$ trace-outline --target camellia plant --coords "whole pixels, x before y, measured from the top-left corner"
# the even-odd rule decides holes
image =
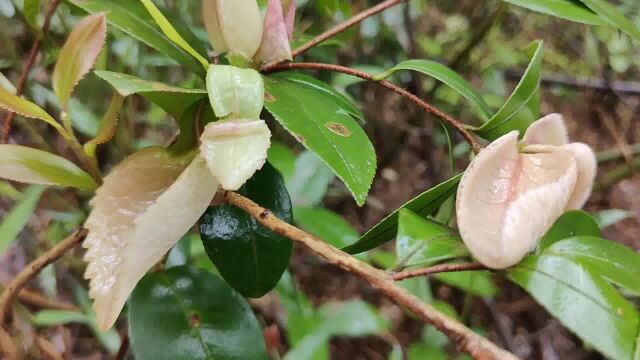
[[[202,0],[202,16],[212,51],[207,52],[202,40],[149,0],[67,0],[74,9],[88,14],[75,25],[60,53],[52,73],[52,89],[62,108],[56,117],[11,89],[0,87],[0,109],[49,124],[62,137],[75,157],[70,159],[40,149],[7,143],[0,145],[0,177],[23,183],[75,188],[89,198],[89,213],[80,229],[29,265],[7,286],[0,299],[0,343],[9,359],[19,355],[11,339],[9,317],[15,298],[28,281],[78,243],[82,243],[94,319],[88,320],[97,330],[108,331],[126,314],[133,353],[139,359],[266,359],[269,355],[261,329],[245,298],[260,298],[277,287],[281,294],[289,294],[287,269],[294,241],[329,262],[364,279],[384,295],[446,335],[461,350],[478,359],[513,359],[517,357],[399,285],[399,281],[424,275],[461,271],[492,271],[519,285],[577,336],[610,359],[639,359],[640,317],[636,304],[640,291],[640,254],[602,237],[592,217],[581,210],[592,192],[598,164],[594,153],[588,144],[570,142],[563,118],[558,113],[540,117],[540,88],[543,41],[535,41],[524,51],[531,61],[513,92],[500,107],[489,106],[468,81],[447,66],[430,60],[412,58],[376,75],[335,64],[293,61],[299,56],[350,27],[405,0],[386,0],[292,49],[297,5],[293,0],[270,0],[262,7],[254,0]],[[444,128],[456,131],[468,144],[471,160],[465,171],[429,189],[397,209],[363,235],[354,235],[349,241],[322,239],[295,227],[286,171],[272,154],[272,136],[280,126],[307,149],[305,161],[316,159],[343,182],[357,204],[363,207],[376,172],[376,151],[363,129],[364,115],[348,96],[315,77],[303,74],[304,70],[330,71],[373,82],[413,103],[442,122]],[[114,93],[95,136],[83,144],[75,134],[71,100],[79,82],[95,67],[110,30],[127,34],[183,66],[194,75],[196,86],[187,89],[104,69],[93,72],[113,87]],[[107,146],[114,136],[125,97],[140,94],[175,119],[180,131],[167,146],[150,146],[134,152],[109,170],[98,161],[97,148]],[[582,23],[614,26],[639,41],[640,31],[605,0],[507,1],[514,4]],[[467,126],[388,79],[401,71],[412,71],[435,78],[466,99],[483,125]],[[285,359],[310,358],[331,335],[361,333],[356,329],[332,325],[352,311],[368,319],[371,310],[356,301],[341,308],[323,307],[315,315],[323,332],[316,345],[303,341]],[[186,263],[169,267],[170,260],[196,226],[202,245],[215,270],[207,271]],[[386,271],[371,265],[360,254],[379,247],[396,238],[396,258]],[[298,209],[295,213],[306,229],[329,215],[309,216],[315,209]],[[455,213],[455,228],[448,217],[438,218],[449,209]],[[607,328],[606,333],[592,331],[593,327]],[[343,220],[331,218],[337,227]]]

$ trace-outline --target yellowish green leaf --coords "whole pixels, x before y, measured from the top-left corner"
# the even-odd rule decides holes
[[[103,144],[111,140],[111,139],[115,134],[117,126],[118,114],[124,100],[123,96],[116,92],[114,92],[111,103],[101,121],[96,137],[84,145],[84,150],[89,156],[94,157],[97,145]]]

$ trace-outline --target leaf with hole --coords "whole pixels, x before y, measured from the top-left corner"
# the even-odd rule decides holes
[[[69,161],[57,155],[40,150],[23,146],[3,144],[0,147],[0,177],[7,179],[26,183],[48,185],[54,185],[91,190],[95,189],[97,185],[91,176]]]
[[[206,251],[224,279],[235,289],[243,295],[256,298],[262,296],[275,287],[278,281],[287,267],[292,249],[291,241],[267,229],[239,208],[229,205],[210,207],[200,219],[200,233]],[[273,212],[275,216],[287,222],[292,223],[292,209],[289,197],[280,174],[268,163],[240,188],[239,193],[249,198]]]
[[[422,217],[407,209],[400,209],[398,220],[398,231],[396,245],[397,267],[404,268],[414,266],[425,266],[442,261],[462,257],[470,254],[458,234],[455,233],[453,229],[438,223],[431,219]]]
[[[290,80],[286,76],[274,75],[265,78],[265,106],[278,122],[294,136],[299,142],[319,156],[336,174],[345,184],[352,194],[358,205],[363,205],[374,177],[376,169],[376,155],[372,144],[363,130],[349,113],[345,112],[334,96],[328,95],[326,91],[320,90],[314,86]]]
[[[345,251],[349,253],[354,254],[370,250],[383,244],[395,237],[398,227],[398,220],[400,209],[406,209],[411,210],[417,214],[425,217],[430,215],[438,209],[451,195],[455,194],[461,175],[458,175],[426,191],[409,201],[404,205],[390,214],[368,231],[354,244],[343,249]]]
[[[510,96],[498,111],[483,125],[473,130],[478,135],[488,140],[494,140],[514,130],[518,130],[522,136],[529,125],[538,119],[540,110],[540,86],[543,45],[543,41],[536,41],[525,50],[530,55],[531,59],[527,68],[512,94]]]
[[[604,25],[606,23],[600,16],[583,4],[578,1],[568,0],[503,0],[509,3],[526,8],[530,10],[576,22],[592,25]]]
[[[129,311],[129,334],[133,352],[137,359],[146,360],[176,360],[199,359],[234,360],[264,360],[268,359],[262,333],[259,324],[245,299],[218,277],[207,271],[182,266],[172,268],[163,272],[150,273],[142,279],[131,296]]]

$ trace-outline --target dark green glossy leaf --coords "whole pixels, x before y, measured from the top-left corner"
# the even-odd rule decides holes
[[[226,281],[243,295],[251,297],[261,297],[274,287],[287,267],[292,247],[291,241],[265,228],[243,211],[231,205],[210,207],[200,220],[200,233],[207,253]],[[292,212],[291,203],[280,174],[267,162],[238,192],[269,209],[279,218],[287,222],[292,223]]]
[[[170,57],[202,77],[205,75],[205,70],[201,63],[190,54],[172,41],[160,30],[141,3],[137,1],[125,0],[66,0],[70,3],[90,13],[95,13],[104,11],[108,13],[107,17],[108,23],[158,51]],[[206,57],[206,53],[201,55]]]
[[[434,275],[434,278],[449,285],[464,291],[472,295],[483,297],[492,297],[496,295],[498,291],[491,278],[491,273],[487,271],[467,271],[465,272],[455,272],[443,273]]]
[[[0,225],[0,254],[4,254],[6,250],[17,238],[31,217],[41,196],[45,189],[45,187],[36,185],[28,187],[24,192],[19,203],[10,211],[3,215],[3,219]]]
[[[284,126],[301,143],[310,150],[316,153],[340,178],[352,193],[358,205],[363,205],[375,174],[376,168],[376,156],[373,146],[365,133],[352,116],[348,113],[336,102],[335,97],[330,95],[326,92],[308,84],[290,80],[286,76],[274,75],[265,78],[265,106],[278,122]]]
[[[334,100],[335,104],[339,106],[343,111],[361,121],[365,121],[363,112],[358,107],[354,105],[352,101],[344,95],[335,90],[333,87],[315,78],[300,73],[292,72],[286,72],[281,75],[283,78],[309,86],[323,92]]]
[[[582,236],[578,236],[562,240],[557,242],[545,249],[543,253],[548,256],[557,256],[565,258],[588,267],[594,274],[598,274],[611,282],[632,292],[637,295],[640,295],[640,255],[631,249],[616,242],[596,237]]]
[[[359,239],[359,235],[353,227],[340,216],[334,212],[326,209],[319,208],[299,207],[294,207],[294,217],[295,221],[301,228],[338,248],[342,248],[350,245]]]
[[[572,21],[592,25],[602,25],[606,23],[601,17],[579,2],[568,0],[503,0],[509,3],[526,8],[530,10],[558,17]]]
[[[193,104],[199,100],[207,98],[207,94],[206,90],[180,88],[153,81],[149,81],[126,74],[108,71],[95,71],[96,75],[108,82],[120,95],[125,96],[136,94],[140,94],[159,106],[176,119],[179,119],[183,112]]]
[[[286,185],[294,205],[310,207],[317,205],[321,202],[328,190],[330,184],[335,178],[334,172],[325,165],[326,164],[311,151],[305,150],[296,157],[293,176],[287,179]]]
[[[529,255],[509,272],[509,277],[528,292],[554,316],[583,340],[608,357],[615,359],[632,359],[638,333],[639,319],[637,310],[628,302],[605,280],[595,275],[589,268],[565,258],[545,253],[538,255]]]
[[[600,237],[601,235],[600,228],[591,215],[581,210],[573,210],[565,213],[555,221],[553,225],[543,237],[538,247],[540,249],[544,249],[556,242],[575,236],[585,236]]]
[[[150,273],[140,281],[131,296],[129,304],[129,332],[132,350],[138,360],[187,360],[196,359],[219,360],[239,360],[268,359],[261,330],[257,321],[246,301],[223,281],[209,272],[184,266],[172,268],[164,272]]]
[[[579,0],[596,13],[610,25],[621,30],[633,38],[637,41],[640,41],[640,28],[639,28],[619,10],[607,0]]]
[[[447,66],[437,62],[428,60],[405,60],[382,74],[374,77],[379,80],[384,79],[399,71],[404,70],[416,71],[439,80],[456,91],[470,102],[478,114],[482,116],[485,122],[491,117],[492,113],[491,109],[485,102],[480,94],[474,90],[471,84]]]
[[[540,85],[543,45],[543,41],[535,41],[526,51],[531,57],[531,61],[516,88],[504,104],[490,120],[480,127],[474,130],[479,135],[488,140],[494,140],[503,135],[511,131],[516,130],[520,131],[521,137],[530,124],[537,120],[540,110]]]
[[[430,215],[455,192],[462,175],[458,175],[424,192],[408,202],[400,208],[390,214],[361,237],[359,241],[343,250],[349,253],[354,254],[370,250],[381,245],[394,238],[398,227],[398,216],[400,209],[407,209],[425,217]]]
[[[402,268],[414,266],[425,266],[436,262],[466,256],[469,254],[460,237],[450,228],[427,218],[422,217],[407,209],[401,209],[399,213],[398,224],[398,231],[396,243],[397,267]]]

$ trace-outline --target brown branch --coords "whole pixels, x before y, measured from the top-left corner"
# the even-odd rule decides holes
[[[485,266],[479,263],[460,263],[458,264],[441,264],[421,269],[401,271],[396,273],[392,275],[393,280],[398,281],[410,278],[429,275],[434,274],[448,272],[462,272],[467,271],[488,270]]]
[[[49,30],[51,19],[59,4],[60,0],[53,0],[50,5],[45,17],[41,34],[33,43],[28,57],[21,74],[16,89],[16,95],[21,96],[24,92],[28,75],[40,51],[43,39],[47,34]],[[10,134],[13,120],[15,113],[9,112],[6,116],[0,138],[0,143],[6,143]]]
[[[46,309],[62,310],[67,311],[78,311],[78,307],[72,304],[52,300],[38,293],[24,289],[19,292],[17,299],[22,303],[29,305],[34,307]]]
[[[116,360],[122,360],[126,359],[126,357],[129,351],[130,341],[127,330],[125,329],[122,333],[120,337],[121,341],[121,345],[113,359]]]
[[[485,338],[458,322],[449,318],[428,304],[423,302],[405,289],[397,284],[389,274],[368,264],[293,226],[275,217],[271,211],[260,206],[251,200],[234,192],[226,191],[221,194],[225,201],[243,210],[257,221],[267,228],[302,245],[333,264],[360,277],[394,301],[409,310],[424,321],[429,323],[448,336],[459,348],[468,353],[475,359],[517,359],[516,356],[500,348]]]
[[[343,73],[357,77],[365,80],[374,82],[400,95],[406,99],[414,103],[427,112],[439,118],[453,127],[461,134],[471,147],[474,153],[478,153],[482,147],[476,140],[474,136],[468,131],[464,124],[450,116],[406,90],[386,80],[378,81],[371,75],[364,72],[347,67],[338,65],[321,63],[284,63],[274,65],[263,70],[263,72],[268,73],[298,69],[317,70],[322,70]]]
[[[34,277],[45,267],[58,259],[84,239],[87,233],[87,229],[80,229],[36,259],[21,271],[7,286],[0,296],[0,327],[4,325],[13,303],[18,294],[27,283]]]
[[[346,21],[335,26],[305,43],[292,51],[292,59],[304,53],[324,41],[341,33],[350,27],[355,25],[370,17],[375,15],[391,7],[403,2],[407,2],[409,0],[387,0],[375,6],[361,12],[346,20]],[[264,65],[261,69],[263,71],[282,63],[286,61],[275,61]]]
[[[18,350],[12,339],[11,335],[0,325],[0,355],[4,355],[3,359],[13,360],[18,358]]]

